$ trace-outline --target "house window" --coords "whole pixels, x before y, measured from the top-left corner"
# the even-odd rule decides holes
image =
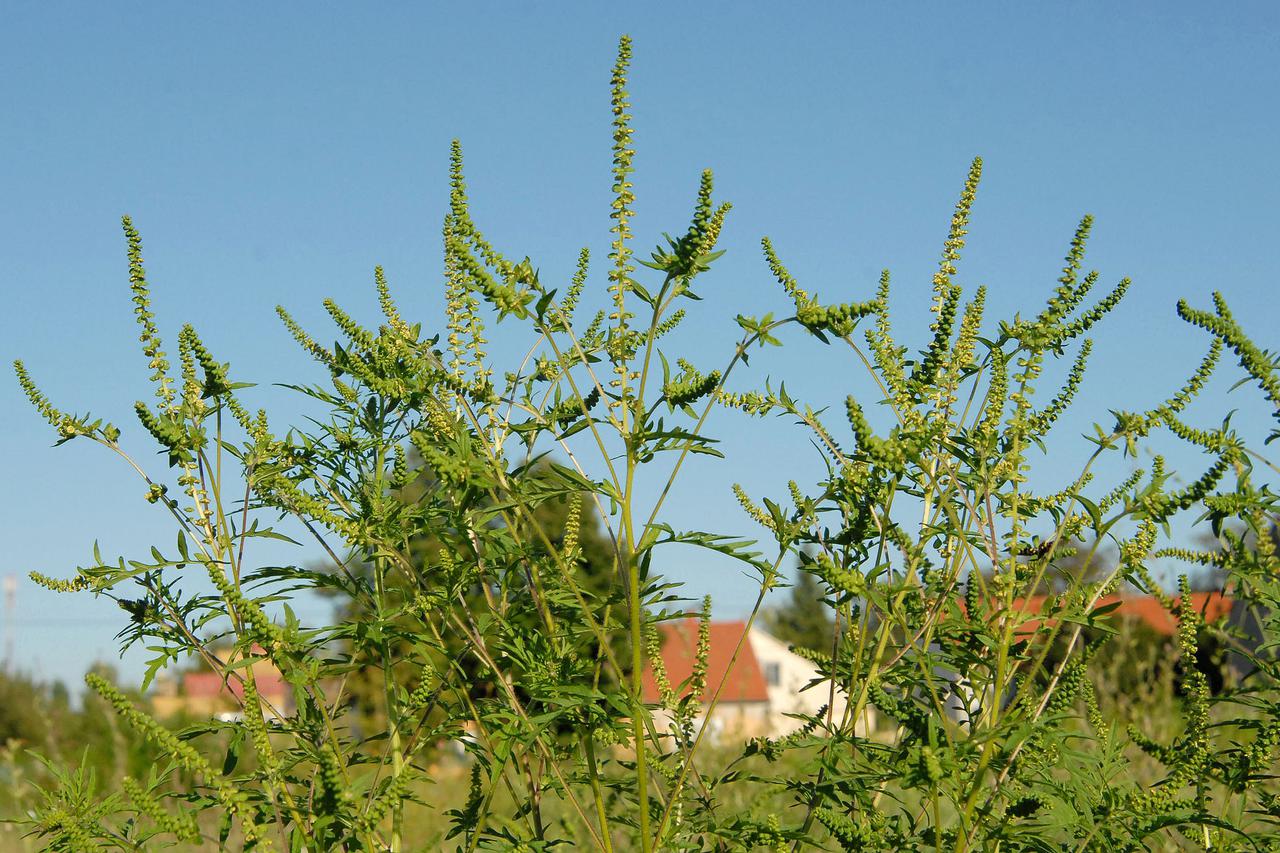
[[[764,663],[763,672],[767,686],[775,687],[779,685],[781,679],[780,664],[776,662]]]

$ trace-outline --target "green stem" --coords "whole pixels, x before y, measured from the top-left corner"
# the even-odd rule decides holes
[[[594,802],[600,827],[600,836],[605,853],[612,853],[611,834],[601,786],[598,773],[598,765],[595,753],[593,735],[589,732],[580,736],[584,747],[588,775],[592,789]]]
[[[639,813],[639,832],[642,853],[650,853],[652,846],[649,830],[648,773],[645,737],[645,710],[642,699],[643,648],[640,577],[638,560],[632,549],[628,547],[628,560],[630,636],[632,650],[632,725],[636,764],[636,785]],[[623,519],[626,525],[630,529],[630,519]],[[628,471],[629,486],[632,474]],[[631,540],[631,533],[628,528],[627,535]]]

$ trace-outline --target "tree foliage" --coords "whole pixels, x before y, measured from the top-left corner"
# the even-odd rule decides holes
[[[832,609],[823,601],[824,591],[816,576],[810,572],[799,572],[788,593],[787,600],[764,611],[765,626],[775,637],[794,646],[817,652],[829,652],[832,644],[833,632]]]

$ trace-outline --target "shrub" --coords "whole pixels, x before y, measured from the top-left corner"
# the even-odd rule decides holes
[[[1183,417],[1227,349],[1280,415],[1280,376],[1215,293],[1212,313],[1178,303],[1180,316],[1208,334],[1204,362],[1163,404],[1097,428],[1092,455],[1056,492],[1031,492],[1028,469],[1080,387],[1092,345],[1087,336],[1126,293],[1127,278],[1090,303],[1100,275],[1083,270],[1091,217],[1082,220],[1044,307],[990,327],[982,287],[967,297],[955,279],[983,164],[971,166],[934,276],[929,343],[913,354],[891,332],[888,272],[867,299],[836,305],[800,285],[767,238],[762,247],[787,309],[761,317],[736,316],[743,335],[718,370],[671,356],[660,341],[686,318],[699,276],[713,266],[729,206],[714,201],[712,174],[703,173],[689,225],[642,260],[634,251],[631,129],[626,80],[632,45],[623,38],[612,80],[614,193],[607,309],[580,317],[590,254],[562,288],[543,281],[532,261],[492,246],[470,215],[460,149],[454,145],[444,239],[447,328],[434,338],[400,314],[380,269],[373,278],[385,319],[367,329],[331,300],[324,303],[343,340],[328,348],[280,308],[284,326],[329,376],[327,385],[293,385],[327,412],[310,427],[283,430],[241,402],[242,382],[184,325],[172,365],[153,317],[138,231],[126,217],[129,276],[155,399],[134,404],[138,422],[167,455],[168,470],[152,471],[126,453],[115,425],[56,409],[18,362],[20,384],[62,441],[89,440],[120,456],[174,520],[176,545],[135,561],[95,559],[66,581],[33,575],[50,588],[115,596],[132,612],[122,638],[159,650],[148,675],[194,654],[242,695],[243,720],[170,732],[99,677],[88,681],[124,721],[169,756],[153,778],[120,780],[121,790],[92,806],[73,775],[51,788],[32,828],[54,849],[135,849],[166,841],[305,850],[404,849],[410,811],[441,822],[460,849],[548,849],[568,842],[608,849],[1138,849],[1157,843],[1246,848],[1271,835],[1280,812],[1271,784],[1272,751],[1280,736],[1275,645],[1280,588],[1270,527],[1276,501],[1265,479],[1277,469],[1228,425],[1199,429]],[[755,740],[725,767],[709,763],[696,700],[707,679],[705,630],[691,684],[669,685],[658,666],[659,707],[641,699],[645,664],[656,664],[655,623],[684,615],[671,587],[652,571],[657,553],[674,543],[710,549],[740,561],[759,577],[753,623],[785,562],[797,558],[837,613],[823,650],[803,652],[821,668],[826,705],[790,737]],[[1200,670],[1185,665],[1172,735],[1120,728],[1098,702],[1090,671],[1112,631],[1104,597],[1126,582],[1160,596],[1178,619],[1178,656],[1194,662],[1203,626],[1187,592],[1170,598],[1147,569],[1161,556],[1220,567],[1234,596],[1263,622],[1266,643],[1231,641],[1252,669],[1241,683],[1212,697]],[[771,538],[763,545],[663,521],[662,507],[689,454],[720,455],[705,426],[716,407],[793,420],[824,457],[826,477],[775,498],[735,495]],[[829,347],[824,369],[842,377],[844,357],[867,369],[874,394],[848,395],[840,418],[777,387],[737,388],[738,368],[787,333]],[[441,738],[463,738],[471,761],[469,794],[446,814],[413,811],[431,777],[424,751]],[[1160,455],[1146,472],[1116,478],[1105,463],[1170,437],[1202,451],[1206,462],[1180,488]],[[286,536],[276,519],[289,519],[329,561],[324,567],[259,565],[253,541]],[[491,316],[529,332],[528,355],[499,371],[484,349]],[[303,627],[286,602],[301,589],[326,591],[343,602],[334,625]],[[266,658],[293,687],[297,712],[287,716],[263,700],[248,662]],[[354,671],[377,691],[385,731],[355,725],[346,686]],[[606,573],[585,572],[580,524],[592,506],[607,525]],[[1211,529],[1220,549],[1198,552],[1164,545],[1177,515]],[[776,814],[727,812],[748,785],[790,805]],[[1070,542],[1114,543],[1120,560],[1103,573]],[[1066,379],[1040,406],[1033,402],[1048,366],[1065,359]],[[872,736],[853,725],[871,705],[894,723],[888,736]],[[642,504],[639,477],[666,461],[655,502]],[[222,764],[204,746],[223,729],[233,730]],[[1155,779],[1132,773],[1140,749],[1158,769]],[[1042,611],[1030,614],[1019,602],[1050,588]],[[191,591],[183,576],[207,577],[212,592]],[[885,403],[885,424],[868,417],[871,402]]]

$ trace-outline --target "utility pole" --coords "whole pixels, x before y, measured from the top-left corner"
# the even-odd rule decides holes
[[[5,603],[4,649],[3,670],[7,675],[13,671],[14,661],[16,598],[18,584],[16,575],[11,573],[4,576],[3,583],[3,588]]]

